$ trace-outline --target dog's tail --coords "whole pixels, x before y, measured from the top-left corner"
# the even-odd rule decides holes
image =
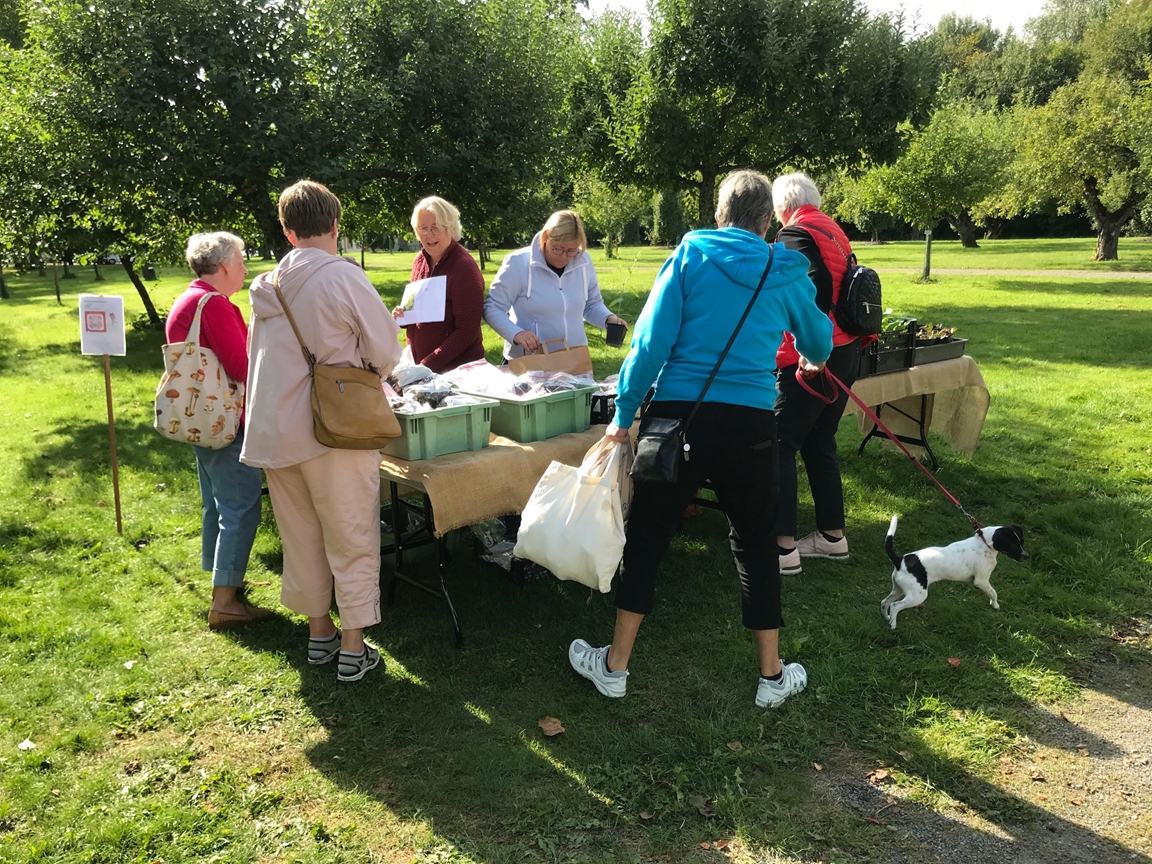
[[[892,562],[894,567],[899,567],[902,559],[903,558],[894,551],[894,537],[898,522],[898,515],[893,515],[885,542],[885,549],[888,556]]]

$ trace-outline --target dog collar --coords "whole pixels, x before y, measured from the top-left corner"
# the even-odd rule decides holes
[[[983,527],[978,527],[975,531],[976,536],[983,542],[986,547],[993,551],[995,551],[991,544],[986,539],[983,534]]]

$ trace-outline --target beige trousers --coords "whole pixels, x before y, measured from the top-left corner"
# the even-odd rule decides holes
[[[271,501],[284,552],[281,604],[308,617],[323,617],[329,613],[334,588],[342,628],[351,629],[366,627],[380,622],[380,456],[378,452],[334,449],[302,463],[285,468],[265,469]]]

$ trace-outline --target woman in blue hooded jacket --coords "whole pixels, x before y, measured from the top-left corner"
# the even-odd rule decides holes
[[[616,594],[617,617],[612,645],[596,648],[580,638],[571,643],[568,656],[574,669],[608,697],[625,695],[628,662],[640,623],[652,611],[657,571],[685,509],[703,482],[709,480],[730,524],[730,542],[740,578],[744,626],[753,631],[761,665],[755,704],[773,708],[806,687],[807,675],[801,664],[783,662],[778,655],[778,632],[782,624],[779,561],[774,530],[777,513],[777,439],[773,409],[776,397],[774,374],[775,356],[785,331],[793,333],[803,369],[815,375],[831,352],[831,322],[815,304],[815,288],[808,276],[808,260],[801,254],[764,241],[773,211],[770,180],[757,172],[741,171],[728,176],[720,188],[715,230],[690,231],[661,270],[641,315],[619,377],[615,422],[606,430],[606,438],[623,443],[644,397],[655,381],[655,393],[646,413],[653,417],[687,418],[746,309],[750,312],[685,435],[691,458],[682,458],[676,484],[638,480],[629,515],[622,571]],[[749,310],[749,305],[763,275],[763,288]]]

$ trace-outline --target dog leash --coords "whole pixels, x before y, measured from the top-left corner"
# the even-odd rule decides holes
[[[841,390],[846,393],[891,441],[928,477],[971,523],[976,533],[986,545],[990,545],[981,532],[985,526],[969,513],[965,509],[958,499],[912,454],[904,444],[856,394],[826,367],[822,371],[821,379],[826,376],[831,388],[831,396],[826,395],[809,385],[797,366],[795,377],[802,388],[826,404],[831,404],[838,399]]]

